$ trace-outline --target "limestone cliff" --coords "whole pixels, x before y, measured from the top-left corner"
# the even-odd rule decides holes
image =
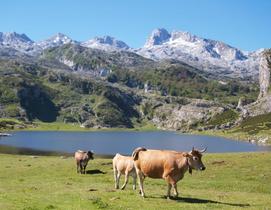
[[[217,114],[222,113],[225,109],[222,105],[214,102],[201,99],[193,99],[173,97],[161,97],[159,98],[147,98],[143,101],[143,105],[141,111],[142,116],[146,117],[154,123],[159,129],[187,131],[197,127],[199,123],[205,123]]]
[[[268,49],[263,52],[261,60],[259,66],[259,80],[260,92],[257,101],[251,104],[248,104],[245,108],[248,112],[250,117],[251,116],[255,116],[268,113],[271,112],[271,101],[270,82],[271,62],[271,49]]]
[[[260,99],[267,96],[268,95],[268,91],[270,86],[270,77],[271,59],[271,50],[267,50],[263,52],[260,62],[259,67],[259,79],[260,91],[258,99]]]

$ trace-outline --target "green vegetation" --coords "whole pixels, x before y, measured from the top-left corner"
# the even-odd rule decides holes
[[[74,64],[73,69],[77,71],[80,69],[85,71],[94,73],[95,72],[99,74],[99,70],[102,68],[114,70],[115,69],[127,69],[125,68],[134,69],[145,69],[147,65],[147,67],[154,67],[154,61],[142,57],[134,53],[122,51],[123,52],[107,52],[97,49],[92,49],[83,47],[79,45],[67,44],[60,47],[53,48],[45,50],[43,54],[43,59],[49,60],[55,63],[59,62],[59,59],[65,59],[73,62]]]
[[[76,45],[68,44],[63,46],[46,50],[43,55],[43,59],[48,59],[54,62],[65,59],[73,62],[73,69],[76,70],[82,69],[87,72],[91,71],[95,74],[99,74],[99,70],[102,68],[109,69],[113,71],[107,78],[109,82],[122,84],[134,88],[143,88],[145,83],[148,83],[152,89],[160,92],[163,94],[168,94],[174,96],[180,96],[192,98],[198,98],[210,100],[217,100],[226,103],[230,103],[237,104],[239,98],[242,96],[250,101],[256,99],[258,92],[257,84],[245,82],[238,80],[227,79],[226,83],[222,83],[217,80],[217,74],[214,80],[214,77],[183,63],[171,61],[166,61],[162,63],[156,63],[153,61],[142,57],[133,53],[125,52],[118,52],[108,53],[95,49],[89,49]]]
[[[219,77],[210,73],[205,73],[186,64],[175,61],[156,62],[133,53],[127,52],[107,52],[95,49],[90,49],[74,44],[69,44],[45,50],[42,54],[36,57],[10,56],[4,56],[0,58],[0,117],[18,119],[19,123],[1,122],[0,129],[21,129],[25,127],[29,129],[48,130],[92,130],[108,128],[121,129],[155,129],[152,124],[155,120],[155,108],[162,106],[169,110],[180,108],[182,105],[192,103],[191,98],[206,99],[220,107],[232,107],[237,104],[239,98],[242,97],[245,104],[255,101],[258,94],[258,86],[253,82],[248,80],[244,81],[225,78],[221,82]],[[237,117],[237,113],[230,109],[224,113],[217,115],[206,124],[206,120],[212,113],[207,113],[203,120],[205,125],[215,126],[234,121]],[[271,126],[267,123],[254,127],[250,126],[241,127],[237,132],[257,133],[257,130],[266,130]],[[198,121],[191,123],[190,128],[195,129],[202,124]],[[168,118],[161,108],[161,117],[157,120],[164,121]],[[101,69],[106,70],[108,77],[99,78]],[[143,90],[146,83],[151,91],[145,95]],[[182,123],[178,129],[182,130],[186,123]],[[160,123],[156,120],[156,125]],[[255,130],[249,132],[251,128]],[[69,66],[65,65],[67,61]]]
[[[148,122],[139,122],[141,123],[136,122],[132,123],[135,125],[134,128],[87,128],[79,127],[81,126],[77,123],[71,123],[55,122],[51,123],[37,122],[33,122],[33,124],[27,127],[25,130],[40,131],[153,131],[158,129],[152,124]],[[0,120],[0,124],[1,126],[1,122]]]
[[[244,132],[250,134],[256,134],[260,132],[260,131],[269,130],[271,129],[271,113],[266,114],[260,115],[254,117],[250,117],[246,119],[237,127],[235,131],[238,132]]]
[[[0,116],[7,118],[15,118],[24,121],[38,121],[50,123],[53,122],[61,122],[78,124],[89,120],[91,127],[96,125],[102,127],[134,127],[131,121],[134,118],[138,118],[138,114],[135,108],[137,104],[137,99],[133,95],[124,92],[117,88],[114,88],[101,81],[97,81],[93,79],[81,77],[61,71],[57,71],[49,69],[44,69],[33,64],[28,64],[12,61],[0,61],[3,65],[0,68],[0,82],[1,86],[0,93]]]
[[[209,121],[208,121],[207,125],[213,125],[213,126],[225,124],[225,123],[235,121],[238,117],[239,116],[237,112],[231,109],[229,109],[226,111],[216,115]]]
[[[237,140],[250,141],[255,141],[255,143],[259,140],[263,139],[267,139],[266,140],[265,144],[271,145],[271,113],[267,114],[259,115],[254,117],[250,117],[242,121],[242,122],[239,126],[226,130],[210,130],[198,132],[192,132],[194,133],[204,135],[222,136]],[[219,121],[215,122],[219,124]]]
[[[11,155],[0,154],[0,209],[20,209],[108,209],[146,209],[150,210],[167,209],[255,209],[268,209],[271,205],[270,197],[271,193],[271,174],[270,167],[271,153],[241,153],[239,154],[208,154],[204,155],[203,160],[207,168],[204,172],[199,172],[195,171],[192,176],[187,173],[182,181],[178,182],[178,187],[180,194],[180,198],[176,200],[168,200],[164,198],[167,188],[166,184],[163,180],[145,179],[145,185],[146,199],[141,198],[137,191],[132,191],[131,179],[125,190],[115,190],[114,185],[112,169],[112,163],[110,159],[95,159],[88,164],[86,175],[81,175],[76,173],[75,163],[72,158],[66,158],[39,156],[36,158],[31,156]]]
[[[5,130],[7,130],[20,129],[28,127],[22,122],[16,119],[8,118],[0,118],[0,131]]]
[[[121,83],[130,87],[138,87],[143,88],[145,83],[149,84],[151,88],[164,94],[168,94],[172,96],[179,96],[191,98],[195,98],[211,100],[217,100],[223,103],[229,103],[237,105],[238,100],[242,96],[248,101],[253,101],[257,99],[258,89],[256,85],[238,81],[236,80],[229,80],[226,84],[222,84],[216,80],[209,80],[200,74],[190,67],[179,65],[176,66],[172,66],[165,68],[153,69],[149,69],[145,71],[116,70],[108,77],[109,81],[114,83],[116,82]]]

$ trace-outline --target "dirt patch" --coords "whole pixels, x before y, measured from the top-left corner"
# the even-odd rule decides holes
[[[117,200],[121,198],[119,197],[113,197],[108,200],[112,201]]]
[[[107,189],[104,191],[109,192],[116,192],[116,190],[112,189]]]
[[[213,165],[225,165],[227,163],[223,160],[221,161],[214,161],[210,163]]]
[[[111,162],[107,162],[105,163],[101,163],[101,165],[111,165],[113,163]]]

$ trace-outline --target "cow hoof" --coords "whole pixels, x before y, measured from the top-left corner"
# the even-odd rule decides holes
[[[122,187],[121,190],[124,190],[125,188],[126,187]]]
[[[163,196],[168,200],[174,200],[175,197],[173,196]]]

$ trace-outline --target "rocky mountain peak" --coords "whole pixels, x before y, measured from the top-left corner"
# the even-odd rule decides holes
[[[151,47],[155,45],[159,45],[162,44],[170,39],[171,35],[170,34],[166,29],[162,28],[158,28],[158,29],[153,30],[150,36],[146,42],[144,46],[144,48]]]
[[[62,42],[63,43],[72,42],[72,39],[65,35],[66,34],[61,33],[57,33],[57,34],[51,37],[50,39],[56,42]]]
[[[130,47],[124,42],[116,39],[116,38],[109,36],[104,36],[102,37],[96,37],[92,39],[82,43],[81,45],[90,48],[95,48],[103,50],[110,50],[108,51],[117,50],[128,50]]]
[[[188,42],[195,42],[199,40],[200,38],[188,32],[178,31],[173,31],[171,34],[171,39],[172,41],[176,40],[181,39]]]
[[[0,31],[0,46],[2,46],[5,48],[11,48],[15,50],[17,50],[21,52],[27,52],[31,50],[33,46],[34,42],[28,37],[24,34],[20,34],[15,32],[1,33]]]
[[[199,37],[188,32],[182,31],[174,31],[170,33],[165,29],[155,29],[146,42],[143,48],[138,49],[136,52],[145,57],[155,60],[172,59],[187,63],[188,64],[204,71],[220,74],[222,72],[226,75],[232,77],[250,77],[254,79],[258,78],[258,68],[259,56],[255,53],[244,52],[223,42]]]
[[[15,32],[10,32],[4,33],[0,32],[0,42],[8,44],[12,44],[13,42],[20,43],[18,42],[25,43],[33,43],[33,41],[28,37],[24,34],[20,34]]]
[[[40,49],[45,49],[51,47],[62,46],[60,45],[71,43],[75,43],[75,41],[74,41],[70,38],[64,34],[60,33],[58,33],[56,34],[51,37],[47,39],[36,43],[36,46],[42,48]]]

